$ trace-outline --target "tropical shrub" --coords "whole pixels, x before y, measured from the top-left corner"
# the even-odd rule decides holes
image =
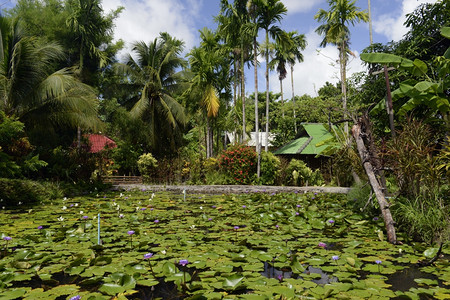
[[[37,182],[29,180],[12,179],[0,178],[0,199],[2,199],[1,206],[9,207],[12,206],[23,205],[37,203],[44,200],[46,197],[46,189],[42,185]]]
[[[374,194],[372,193],[372,189],[369,183],[355,184],[347,195],[348,203],[352,205],[354,210],[359,213],[363,212],[364,213],[370,216],[374,216],[379,214],[378,203],[376,199]]]
[[[157,166],[158,168],[158,163],[151,153],[145,153],[140,156],[137,162],[138,168],[140,172],[143,177],[144,181],[149,181],[151,177],[155,177]]]
[[[280,159],[276,157],[273,153],[265,151],[261,153],[261,170],[260,183],[264,185],[274,185],[279,173],[281,164]]]
[[[222,152],[222,153],[219,157],[219,166],[220,168],[233,184],[251,184],[254,179],[256,171],[257,158],[257,154],[255,150],[248,146],[238,144],[230,147]]]
[[[6,116],[4,112],[0,110],[0,176],[12,178],[30,174],[47,165],[45,161],[40,160],[38,155],[32,155],[33,147],[25,135],[24,130],[25,125],[15,118]]]
[[[116,148],[112,150],[112,157],[114,161],[114,168],[118,173],[120,175],[136,175],[138,171],[138,167],[137,163],[139,156],[143,154],[143,151],[140,146],[134,144],[130,142],[118,141]]]
[[[383,155],[386,161],[390,165],[399,187],[398,196],[392,208],[395,220],[408,235],[416,240],[430,242],[444,238],[448,239],[450,222],[449,215],[449,184],[446,169],[442,163],[445,150],[437,151],[438,135],[424,122],[408,119],[402,129],[397,131],[396,137],[388,143],[386,151]]]
[[[308,167],[304,161],[300,160],[292,159],[288,165],[286,169],[286,181],[288,185],[298,186],[319,185],[323,185],[324,181],[319,169],[313,171]]]

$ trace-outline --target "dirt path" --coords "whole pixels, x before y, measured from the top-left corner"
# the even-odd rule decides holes
[[[161,185],[131,184],[121,184],[113,186],[113,190],[123,190],[144,189],[152,191],[166,191],[178,193],[182,193],[184,190],[190,194],[229,194],[252,193],[258,192],[271,193],[292,193],[296,192],[303,193],[311,192],[324,193],[339,193],[346,194],[352,189],[345,187],[308,187],[274,186],[261,186],[239,185],[168,185],[170,186]]]

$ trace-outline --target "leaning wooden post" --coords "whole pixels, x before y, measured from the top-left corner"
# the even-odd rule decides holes
[[[358,124],[355,124],[352,129],[352,134],[356,142],[358,151],[371,186],[375,194],[380,207],[381,212],[385,223],[388,242],[393,244],[397,244],[397,240],[395,231],[394,222],[389,208],[390,204],[386,200],[385,196],[377,179],[374,173],[373,168],[370,162],[369,158],[369,154],[366,149],[364,142],[361,136],[361,124],[359,121]]]

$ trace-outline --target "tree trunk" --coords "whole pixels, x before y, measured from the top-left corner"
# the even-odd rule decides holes
[[[394,114],[392,100],[390,85],[390,83],[387,66],[385,65],[384,64],[383,69],[383,70],[385,78],[387,94],[386,100],[386,104],[387,112],[389,117],[389,121],[392,139],[393,138],[395,137]]]
[[[291,65],[291,80],[292,96],[293,106],[293,110],[294,126],[295,134],[297,134],[296,114],[295,107],[295,97],[294,88],[293,71],[293,65]]]
[[[284,111],[284,106],[283,91],[282,79],[280,79],[280,85],[281,101],[281,106],[282,114],[283,120],[285,116]]]
[[[340,58],[340,66],[341,86],[342,100],[344,115],[343,115],[345,120],[348,119],[347,112],[347,106],[346,75],[346,47],[345,41],[343,41],[339,50]],[[347,137],[348,137],[349,132],[348,128],[348,124],[347,120],[344,124],[344,131]],[[348,140],[350,140],[349,137]]]
[[[363,163],[363,166],[369,179],[369,181],[378,201],[383,218],[385,224],[388,242],[396,245],[397,241],[395,230],[394,223],[389,207],[390,205],[386,200],[385,196],[377,179],[374,173],[373,168],[370,162],[370,153],[366,149],[362,137],[365,133],[361,130],[361,122],[358,122],[358,124],[355,124],[352,129],[352,134],[356,141],[357,146],[360,157]]]
[[[257,178],[260,178],[260,157],[261,153],[259,143],[260,143],[259,138],[259,131],[258,100],[258,92],[257,61],[257,47],[256,38],[255,36],[253,44],[254,50],[254,64],[255,96],[255,137],[257,156]]]
[[[269,52],[267,48],[266,50],[266,71],[265,75],[266,79],[266,124],[265,129],[266,127],[265,144],[265,152],[268,152],[268,145],[269,125]],[[269,41],[268,32],[266,29],[266,44],[268,48]]]
[[[242,142],[245,142],[247,138],[246,135],[246,122],[245,101],[245,88],[244,67],[244,63],[245,65],[244,56],[244,48],[243,41],[241,38],[241,66],[240,64],[241,72],[240,71],[241,79],[241,90],[242,110],[242,126],[243,124],[242,133]]]

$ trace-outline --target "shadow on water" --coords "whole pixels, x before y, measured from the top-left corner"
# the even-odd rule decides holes
[[[426,279],[435,280],[439,286],[443,287],[442,281],[439,280],[437,276],[429,273],[423,272],[416,266],[411,266],[411,267],[403,269],[389,276],[386,282],[387,283],[392,285],[391,289],[394,291],[407,291],[411,288],[417,288],[419,287],[418,283],[413,279]]]
[[[276,278],[274,279],[284,278],[303,279],[301,275],[294,273],[289,269],[280,269],[276,268],[268,262],[264,262],[264,271],[260,274],[268,278]],[[320,275],[320,278],[310,280],[317,284],[328,284],[334,282],[338,282],[337,277],[330,276],[325,272],[319,268],[311,267],[313,266],[308,266],[303,273],[308,275],[312,273]]]

